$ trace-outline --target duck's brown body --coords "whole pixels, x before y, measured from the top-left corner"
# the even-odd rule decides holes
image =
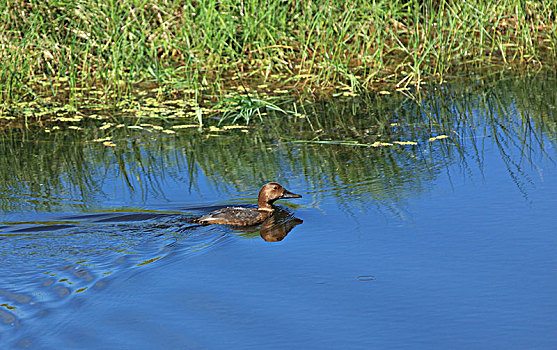
[[[228,207],[218,210],[191,221],[190,222],[208,225],[211,224],[220,224],[236,226],[249,226],[258,224],[264,221],[273,214],[274,210],[272,203],[278,199],[295,198],[299,198],[303,196],[288,191],[278,183],[268,183],[262,187],[259,193],[258,200],[258,208]]]
[[[262,211],[253,208],[233,207],[227,207],[214,211],[197,219],[193,222],[204,224],[223,224],[237,226],[245,226],[254,225],[262,222],[274,213],[266,210]]]

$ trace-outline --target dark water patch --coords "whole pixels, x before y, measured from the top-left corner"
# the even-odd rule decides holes
[[[362,275],[357,277],[358,281],[363,282],[369,282],[374,281],[376,280],[375,276],[369,275]]]
[[[14,301],[18,303],[26,303],[30,301],[31,297],[28,295],[26,295],[18,293],[12,293],[6,290],[4,290],[0,289],[0,296],[5,299],[10,301]]]
[[[109,218],[105,218],[96,220],[96,222],[109,222],[130,221],[141,221],[153,219],[158,218],[160,218],[165,215],[159,214],[151,214],[139,213],[135,213],[133,214],[122,214],[113,216]]]
[[[53,231],[75,227],[75,225],[70,225],[64,224],[66,225],[61,224],[63,225],[48,225],[33,227],[23,228],[9,231],[7,232],[18,233],[29,233],[36,232],[49,231]]]
[[[65,217],[62,218],[65,220],[83,220],[92,221],[99,218],[104,218],[108,216],[112,216],[116,214],[113,213],[89,213],[85,214],[78,214],[72,215]]]
[[[11,313],[4,310],[0,309],[0,318],[4,324],[11,324],[15,322],[16,321],[16,317]]]

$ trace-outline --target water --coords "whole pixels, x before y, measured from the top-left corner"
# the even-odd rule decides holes
[[[3,134],[0,203],[3,215],[0,224],[0,341],[4,348],[79,349],[164,348],[453,348],[553,349],[557,347],[557,248],[556,81],[551,76],[466,83],[428,92],[419,104],[401,95],[313,105],[306,119],[278,119],[260,129],[225,132],[211,136],[191,131],[165,136],[156,133],[118,130],[112,135],[116,148],[92,141],[97,135],[66,133]],[[272,179],[304,198],[279,201],[280,210],[272,224],[243,230],[220,226],[192,226],[187,220],[226,205],[253,205],[259,186]],[[338,145],[340,139],[371,145],[381,132],[381,141],[413,141],[418,144],[375,147]],[[381,130],[376,124],[387,119]]]

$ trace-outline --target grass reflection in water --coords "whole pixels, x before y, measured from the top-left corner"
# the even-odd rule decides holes
[[[142,201],[151,196],[166,197],[164,181],[170,178],[184,183],[184,191],[197,191],[197,177],[203,173],[217,190],[224,193],[250,192],[265,181],[280,180],[288,187],[288,179],[299,178],[318,201],[323,192],[329,192],[339,200],[366,205],[372,199],[388,207],[400,202],[410,194],[422,192],[448,163],[458,162],[463,170],[482,169],[483,153],[488,138],[493,141],[520,191],[525,192],[528,181],[520,170],[538,150],[545,152],[547,142],[555,143],[556,119],[554,114],[556,81],[553,77],[516,79],[502,79],[463,85],[440,86],[418,96],[409,93],[386,96],[371,95],[356,99],[340,101],[323,101],[296,107],[302,113],[267,116],[262,124],[245,129],[208,128],[201,132],[193,129],[178,129],[178,133],[166,135],[157,128],[127,128],[131,121],[123,116],[118,127],[104,129],[94,128],[94,121],[84,121],[79,126],[84,130],[61,130],[45,133],[40,129],[11,128],[2,130],[0,168],[0,209],[6,213],[22,210],[54,211],[69,207],[79,210],[88,210],[110,202],[112,196],[102,190],[110,177],[118,177],[121,183],[117,186],[130,198]],[[176,120],[161,120],[162,127],[168,129]],[[108,137],[113,144],[97,142]]]

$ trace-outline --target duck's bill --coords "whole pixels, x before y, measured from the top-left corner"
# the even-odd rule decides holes
[[[285,189],[281,197],[282,199],[291,198],[301,198],[302,196],[298,194],[296,194],[286,190]]]

